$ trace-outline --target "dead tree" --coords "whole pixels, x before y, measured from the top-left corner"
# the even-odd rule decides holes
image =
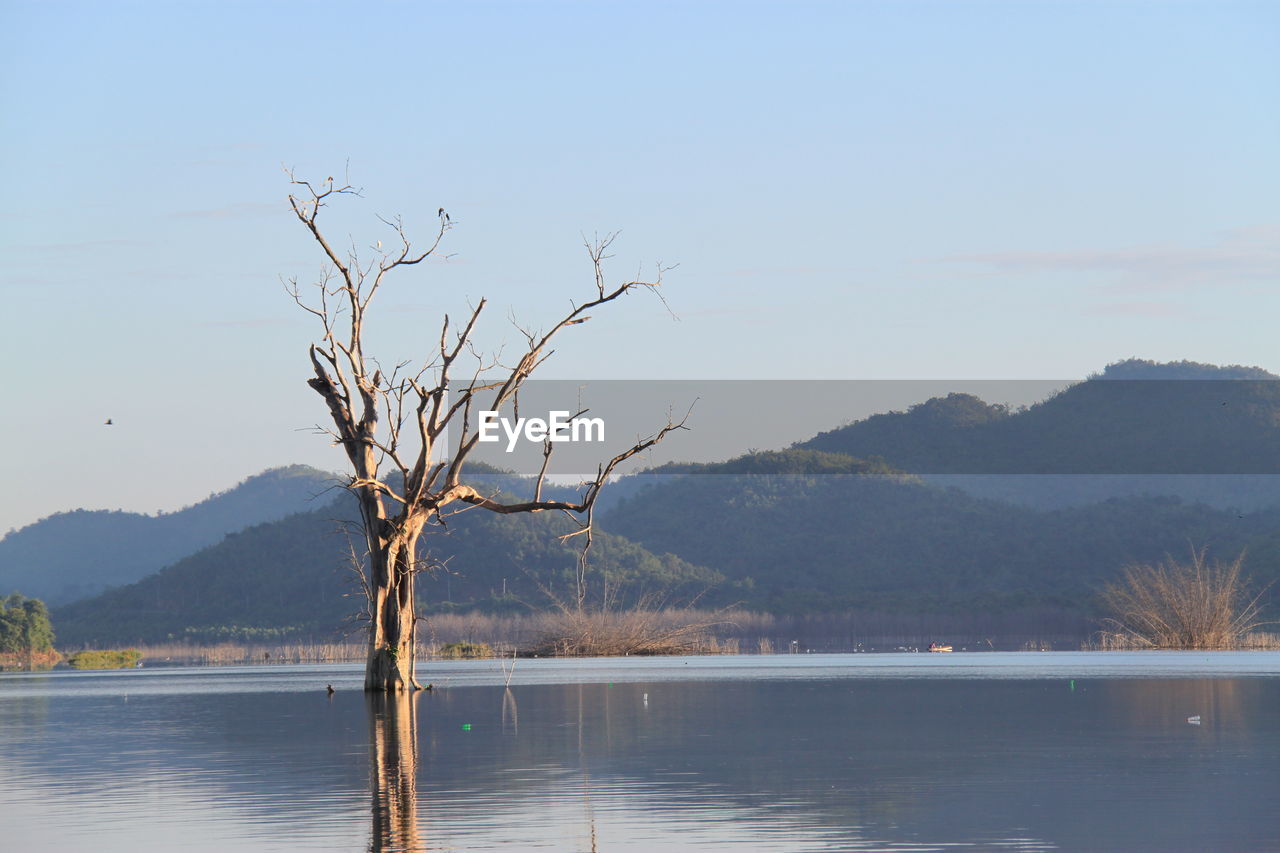
[[[322,210],[333,200],[360,193],[348,183],[336,184],[332,178],[319,185],[289,176],[296,190],[288,196],[293,212],[318,244],[326,260],[312,300],[305,299],[295,278],[288,285],[295,302],[318,319],[323,331],[308,350],[313,375],[307,382],[324,400],[333,426],[322,428],[345,452],[351,467],[347,486],[358,503],[368,554],[369,637],[365,690],[399,691],[419,688],[414,676],[415,614],[414,577],[427,567],[417,548],[422,532],[458,508],[474,507],[498,513],[560,511],[576,520],[572,536],[581,535],[583,562],[591,540],[593,507],[602,487],[620,463],[654,445],[684,424],[669,419],[664,427],[598,466],[596,475],[573,500],[542,497],[552,445],[545,444],[544,463],[528,500],[511,502],[467,484],[464,467],[480,436],[471,420],[481,408],[496,412],[515,400],[520,387],[550,355],[549,345],[562,330],[588,321],[593,310],[640,288],[657,289],[667,268],[658,267],[654,280],[607,285],[603,267],[613,235],[586,244],[594,270],[594,291],[544,332],[521,329],[524,340],[514,361],[479,356],[471,346],[473,333],[487,302],[482,298],[459,327],[444,315],[435,351],[419,365],[398,364],[386,375],[365,348],[365,321],[372,303],[390,273],[420,264],[436,254],[453,223],[441,210],[438,229],[426,247],[414,247],[400,219],[380,220],[390,229],[387,248],[379,240],[365,258],[354,246],[340,251],[317,224]]]

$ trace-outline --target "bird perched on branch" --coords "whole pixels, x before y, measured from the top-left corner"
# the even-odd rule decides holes
[[[449,216],[441,206],[438,211],[438,215],[446,224],[451,221]]]

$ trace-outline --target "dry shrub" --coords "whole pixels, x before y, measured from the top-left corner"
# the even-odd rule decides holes
[[[724,621],[702,611],[668,608],[663,609],[640,607],[624,610],[582,607],[564,608],[540,614],[537,638],[524,654],[539,656],[599,656],[699,654],[725,651],[712,630]]]
[[[1207,562],[1205,549],[1192,549],[1189,563],[1170,559],[1154,565],[1133,565],[1124,570],[1121,584],[1108,587],[1102,597],[1115,616],[1107,621],[1109,628],[1101,633],[1099,646],[1104,649],[1231,649],[1240,648],[1246,635],[1263,624],[1259,617],[1261,592],[1251,597],[1246,580],[1242,577],[1243,553],[1231,563]]]

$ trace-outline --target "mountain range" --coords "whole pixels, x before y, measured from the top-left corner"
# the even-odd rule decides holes
[[[1127,565],[1203,547],[1225,560],[1247,550],[1246,571],[1261,584],[1280,578],[1280,383],[1258,369],[1130,360],[1020,411],[956,393],[821,433],[788,449],[750,453],[727,462],[674,464],[622,478],[599,513],[592,582],[622,604],[652,593],[790,614],[856,609],[900,613],[976,611],[994,614],[1027,607],[1053,607],[1094,615],[1097,593]],[[352,514],[342,491],[330,491],[334,476],[298,467],[267,472],[201,504],[159,517],[80,511],[50,517],[0,540],[0,585],[53,600],[56,627],[62,643],[331,634],[359,609],[343,528]],[[556,538],[565,528],[554,516],[498,516],[478,511],[459,514],[447,535],[428,536],[426,548],[446,565],[423,583],[420,599],[429,610],[525,610],[571,595],[575,549]],[[511,492],[528,485],[520,477],[493,475]]]

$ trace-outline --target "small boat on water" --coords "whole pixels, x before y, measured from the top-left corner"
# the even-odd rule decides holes
[[[954,652],[952,645],[945,645],[931,642],[928,648],[928,652]]]

